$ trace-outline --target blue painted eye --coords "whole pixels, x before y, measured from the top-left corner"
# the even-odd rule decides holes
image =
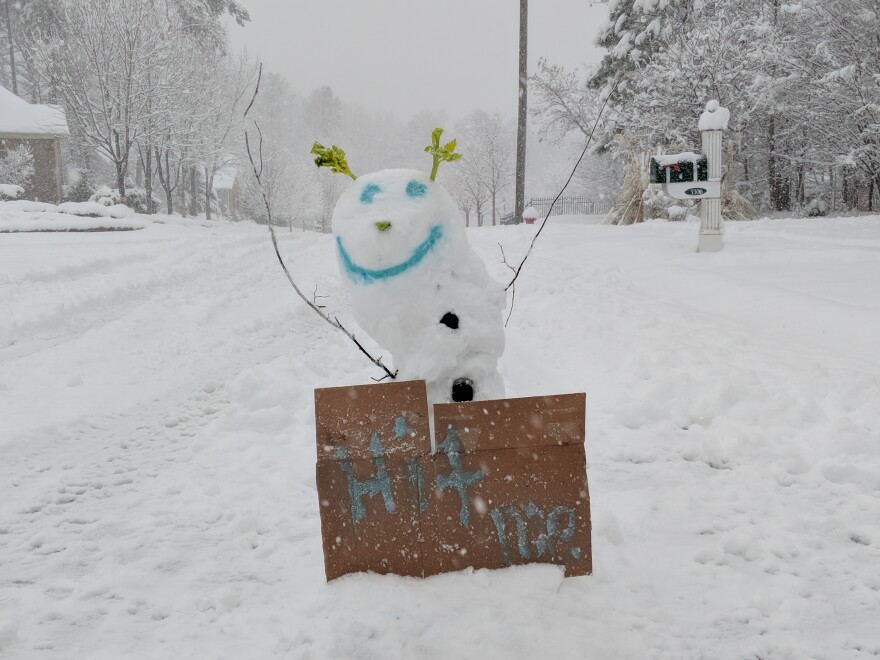
[[[414,180],[408,182],[406,189],[406,194],[410,197],[423,197],[426,193],[427,189],[424,183]]]
[[[376,194],[381,193],[381,188],[377,184],[371,183],[365,186],[360,196],[360,201],[365,204],[371,204]]]

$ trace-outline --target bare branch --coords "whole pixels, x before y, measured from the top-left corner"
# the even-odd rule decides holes
[[[288,281],[303,302],[327,323],[347,336],[370,361],[384,371],[385,375],[382,379],[388,378],[395,379],[398,371],[391,372],[382,361],[382,357],[376,358],[368,352],[352,332],[347,329],[336,317],[330,318],[315,301],[309,300],[298,286],[292,277],[285,263],[280,251],[273,223],[271,205],[262,184],[262,176],[263,166],[261,153],[259,166],[257,165],[252,152],[248,132],[245,130],[245,144],[247,153],[258,188],[267,212],[268,226],[274,250],[279,263]],[[245,113],[246,115],[256,98],[262,71],[261,63],[254,95]],[[254,121],[254,123],[260,135],[260,144],[262,149],[262,134]]]
[[[514,282],[511,282],[511,292],[512,290],[510,309],[504,325],[506,329],[512,314],[515,303],[515,297],[516,291]],[[506,258],[503,247],[499,242],[499,247],[501,251],[502,259],[502,263],[516,275],[516,269],[510,265]]]
[[[262,70],[263,66],[261,61],[258,68],[258,74],[253,95],[243,115],[245,119],[246,119],[256,99],[258,94],[262,76]]]
[[[318,292],[318,285],[316,284],[313,292],[313,296],[312,299],[316,306],[320,308],[320,309],[324,309],[326,306],[322,305],[318,305],[317,300],[319,298],[328,298],[328,296],[318,295],[317,290]]]
[[[608,101],[615,92],[620,81],[618,78],[602,105],[597,116],[587,140],[586,144],[580,156],[574,166],[567,180],[551,204],[539,229],[533,238],[527,251],[519,265],[514,270],[514,276],[510,282],[505,288],[505,291],[511,289],[519,276],[524,265],[533,250],[534,245],[544,228],[552,212],[554,205],[562,195],[570,183],[577,169],[587,152],[591,143],[594,134]]]

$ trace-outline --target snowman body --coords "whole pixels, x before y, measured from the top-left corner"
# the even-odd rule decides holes
[[[470,248],[458,209],[444,189],[418,170],[392,169],[363,176],[339,198],[332,217],[341,274],[349,286],[355,318],[361,327],[392,355],[400,380],[425,379],[431,403],[504,398],[504,385],[497,368],[504,349],[502,314],[506,301],[503,287],[489,276],[482,261]]]

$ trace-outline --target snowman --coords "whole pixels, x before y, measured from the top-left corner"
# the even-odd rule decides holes
[[[454,140],[443,147],[439,146],[440,128],[434,131],[434,146],[427,149],[435,157],[431,177],[418,170],[388,169],[355,178],[348,169],[343,152],[336,147],[326,149],[315,143],[316,164],[327,165],[354,178],[356,182],[341,195],[333,211],[332,222],[341,274],[351,294],[355,319],[373,339],[391,354],[401,380],[425,379],[430,403],[504,398],[504,386],[497,366],[504,349],[502,313],[507,301],[503,286],[489,276],[481,259],[471,250],[458,208],[443,187],[434,180],[439,162],[458,159]]]

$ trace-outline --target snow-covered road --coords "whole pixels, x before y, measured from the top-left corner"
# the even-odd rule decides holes
[[[21,658],[646,658],[865,658],[880,654],[880,217],[728,224],[727,247],[717,255],[694,254],[695,225],[655,224],[627,228],[549,224],[520,280],[502,368],[511,396],[577,391],[588,393],[587,457],[593,509],[595,575],[565,581],[555,567],[537,566],[440,576],[423,581],[361,574],[324,584],[314,472],[313,388],[369,381],[375,370],[295,298],[276,263],[264,227],[171,221],[128,233],[0,235],[0,657]],[[284,232],[281,245],[297,280],[349,324],[348,299],[337,277],[331,237]],[[525,249],[534,226],[473,230],[470,237],[497,279],[506,279],[497,242],[512,260]]]

